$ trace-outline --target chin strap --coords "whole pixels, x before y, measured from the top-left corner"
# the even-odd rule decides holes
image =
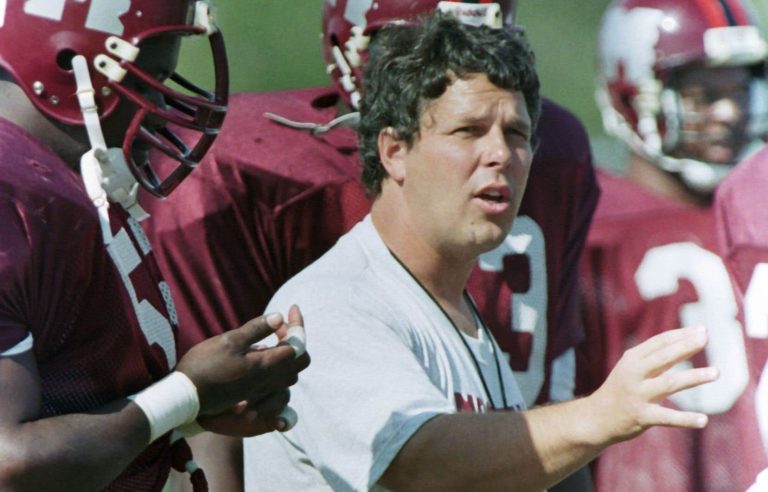
[[[77,83],[77,95],[91,147],[81,158],[80,165],[81,175],[88,195],[98,210],[105,244],[109,244],[112,239],[108,213],[109,203],[108,199],[120,204],[137,221],[143,220],[149,216],[140,205],[137,197],[139,185],[128,168],[121,148],[107,148],[102,131],[86,59],[81,54],[71,60]]]
[[[350,112],[335,118],[325,124],[309,122],[298,122],[270,112],[265,112],[264,117],[284,126],[300,130],[307,130],[313,135],[322,135],[327,133],[337,127],[345,127],[356,128],[359,122],[360,117],[359,112]]]

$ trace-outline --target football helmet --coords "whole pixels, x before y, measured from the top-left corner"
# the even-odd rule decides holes
[[[624,140],[632,150],[669,172],[675,173],[691,191],[708,195],[732,167],[762,144],[768,132],[768,87],[765,76],[768,42],[748,0],[616,0],[608,8],[603,17],[599,32],[597,52],[598,71],[597,98],[606,131]]]
[[[0,0],[0,65],[17,83],[36,107],[49,118],[71,125],[84,125],[72,63],[74,57],[81,55],[85,58],[93,85],[98,116],[102,122],[115,112],[121,101],[135,106],[135,113],[123,140],[122,149],[127,164],[137,181],[155,196],[166,197],[197,164],[212,144],[223,122],[228,96],[228,68],[223,37],[213,20],[209,2],[188,0]],[[215,72],[212,91],[204,90],[176,73],[156,73],[137,62],[143,46],[169,36],[203,36],[209,39]],[[148,160],[136,161],[133,149],[136,145],[156,148],[180,163],[161,178]],[[166,124],[194,130],[193,142],[184,142]]]
[[[517,0],[476,0],[454,1],[424,0],[324,0],[322,23],[323,53],[328,72],[345,101],[355,109],[359,107],[362,67],[367,55],[367,49],[371,35],[383,26],[390,23],[406,22],[428,12],[439,10],[457,15],[463,22],[489,25],[497,27],[510,26],[514,23]]]

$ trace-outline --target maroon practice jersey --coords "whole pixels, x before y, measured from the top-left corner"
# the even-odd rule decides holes
[[[162,282],[147,241],[135,235],[138,227],[118,205],[110,207],[113,240],[108,250],[104,245],[96,209],[87,196],[80,178],[55,155],[21,129],[0,118],[0,285],[0,353],[8,352],[31,334],[33,338],[33,351],[40,375],[42,396],[39,418],[87,411],[135,393],[166,375],[176,362],[175,329],[163,296],[169,289]],[[170,465],[168,439],[160,439],[139,456],[107,490],[162,490]]]
[[[527,404],[569,399],[573,392],[573,348],[583,339],[577,291],[578,264],[599,194],[588,139],[584,128],[572,114],[550,101],[544,100],[536,137],[539,143],[520,210],[510,234],[502,245],[481,257],[470,279],[469,288],[481,312],[501,347],[510,357],[510,363]]]
[[[151,216],[148,229],[162,269],[172,288],[177,304],[180,322],[180,346],[185,350],[206,338],[237,327],[262,313],[272,296],[282,284],[328,250],[337,239],[368,212],[370,205],[359,183],[356,135],[350,128],[337,128],[322,136],[284,126],[266,118],[264,113],[268,111],[299,122],[327,122],[334,118],[338,97],[328,89],[308,89],[281,93],[238,94],[232,97],[221,134],[199,166],[166,201],[143,200]]]
[[[724,258],[736,288],[746,335],[750,375],[750,385],[748,389],[755,391],[754,400],[764,448],[768,450],[768,209],[765,204],[766,198],[762,183],[768,183],[768,170],[766,163],[768,147],[759,152],[730,172],[717,191],[715,203],[719,236]]]
[[[337,95],[326,87],[273,93],[243,94],[233,97],[223,130],[198,170],[166,202],[147,202],[152,216],[150,223],[159,261],[177,299],[183,348],[233,327],[261,314],[273,294],[283,283],[321,255],[371,208],[361,186],[356,136],[351,128],[339,127],[321,136],[281,124],[264,117],[267,111],[296,122],[329,123],[336,115]],[[520,378],[529,378],[527,404],[532,404],[540,393],[548,398],[549,360],[572,348],[581,338],[574,285],[578,259],[598,194],[588,144],[583,128],[571,114],[550,102],[545,102],[537,136],[543,142],[534,162],[522,208],[512,236],[496,252],[486,255],[468,287],[503,349],[509,353]],[[512,305],[520,308],[512,314]]]
[[[754,380],[750,379],[744,331],[738,317],[738,308],[725,265],[717,251],[714,209],[693,207],[662,197],[625,179],[599,172],[602,193],[582,263],[586,339],[582,346],[578,373],[586,391],[596,388],[603,381],[625,350],[665,330],[686,326],[706,325],[710,341],[705,352],[693,357],[694,366],[716,365],[722,373],[718,381],[673,396],[665,404],[683,410],[704,412],[710,415],[709,427],[700,431],[657,427],[649,430],[636,439],[612,446],[601,455],[597,463],[595,481],[597,489],[603,491],[663,490],[699,492],[745,490],[766,464],[757,426],[754,403]]]

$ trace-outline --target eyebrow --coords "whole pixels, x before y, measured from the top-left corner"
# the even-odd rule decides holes
[[[505,128],[513,128],[523,130],[530,136],[532,133],[532,124],[529,120],[525,120],[519,117],[517,117],[509,122],[503,124]]]
[[[504,128],[516,128],[530,131],[532,126],[530,121],[517,116],[509,121],[502,122]],[[469,124],[484,123],[488,121],[489,117],[486,115],[467,115],[459,117],[456,121],[456,124]]]

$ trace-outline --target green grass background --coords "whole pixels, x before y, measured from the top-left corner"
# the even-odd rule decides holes
[[[215,0],[217,20],[225,34],[230,62],[231,91],[260,91],[325,85],[329,80],[325,72],[320,43],[322,0]],[[519,0],[518,22],[527,28],[531,42],[537,54],[537,62],[545,95],[571,109],[582,121],[595,139],[601,141],[601,126],[593,95],[594,65],[594,50],[597,26],[608,0]],[[207,57],[204,43],[186,43],[179,63],[181,74],[191,73],[194,79],[210,76],[208,64],[199,62]]]

